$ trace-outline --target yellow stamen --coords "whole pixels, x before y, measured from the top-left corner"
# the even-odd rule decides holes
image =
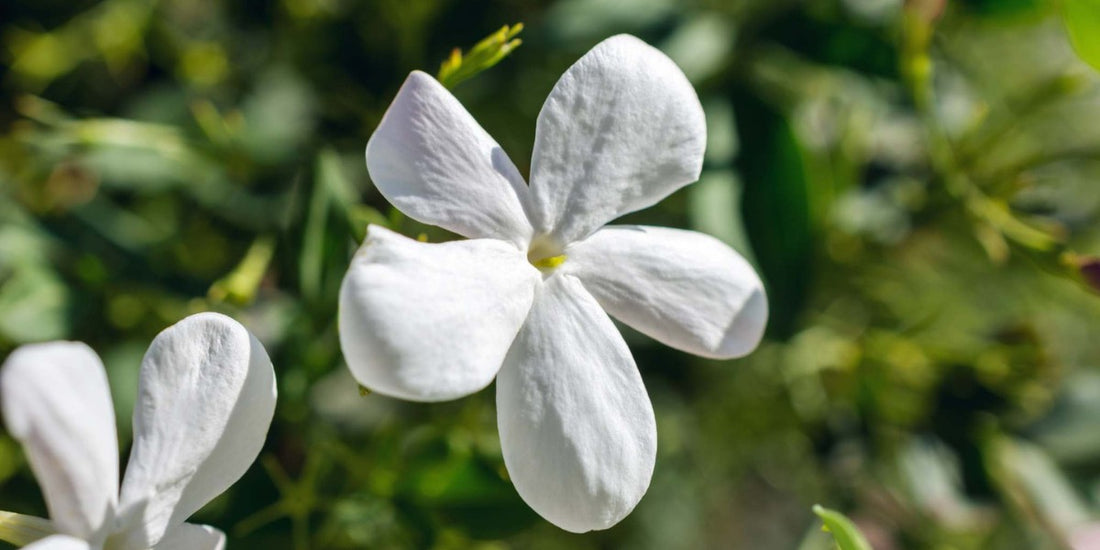
[[[561,265],[566,259],[566,255],[562,254],[561,255],[553,256],[540,259],[532,262],[534,266],[540,269],[554,269]]]

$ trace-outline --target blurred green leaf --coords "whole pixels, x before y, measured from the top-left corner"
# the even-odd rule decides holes
[[[851,21],[836,17],[824,17],[819,13],[794,13],[787,17],[779,18],[772,23],[775,27],[772,31],[783,44],[807,58],[823,63],[853,68],[865,73],[891,77],[897,77],[897,47],[876,28],[862,25],[853,25]]]
[[[994,437],[986,449],[995,478],[1008,500],[1017,506],[1020,513],[1031,517],[1031,524],[1037,527],[1048,525],[1063,535],[1091,520],[1091,513],[1085,502],[1058,466],[1040,447],[1027,442],[1006,437]]]
[[[18,264],[39,264],[46,263],[49,251],[54,248],[54,243],[37,228],[30,224],[25,224],[0,214],[0,276],[7,270]]]
[[[537,520],[537,516],[522,502],[513,486],[485,461],[473,453],[448,449],[442,457],[428,455],[419,457],[401,485],[406,495],[438,516],[445,524],[462,529],[469,536],[479,539],[498,538],[513,533]]]
[[[553,4],[547,15],[548,21],[547,28],[557,39],[559,44],[570,44],[600,39],[616,32],[638,32],[676,15],[676,0],[620,0],[612,2],[601,0],[561,0]]]
[[[1049,413],[1032,427],[1028,435],[1039,443],[1059,462],[1074,465],[1088,464],[1093,457],[1100,456],[1100,430],[1096,430],[1096,419],[1100,417],[1100,374],[1091,370],[1085,370],[1072,373],[1066,379],[1065,389],[1061,392]]]
[[[1100,69],[1100,0],[1063,0],[1062,3],[1064,20],[1072,43],[1080,57],[1095,68]]]
[[[279,67],[267,71],[256,79],[253,92],[245,101],[241,110],[244,120],[241,136],[245,149],[258,161],[264,163],[274,163],[290,160],[311,137],[316,115],[314,92],[298,73],[287,68]]]
[[[799,143],[784,116],[755,96],[741,94],[733,99],[741,148],[737,161],[744,183],[741,199],[741,210],[748,238],[768,289],[770,317],[768,329],[781,338],[792,335],[795,319],[803,304],[812,278],[814,229],[812,224],[809,179],[806,175]]]
[[[816,504],[813,508],[814,513],[820,517],[824,523],[823,529],[831,533],[839,550],[873,550],[863,535],[853,523],[841,513],[825,508]]]
[[[70,328],[70,292],[68,286],[50,268],[34,265],[27,265],[15,270],[11,276],[0,284],[0,336],[15,343],[25,343],[66,338]]]
[[[135,339],[118,343],[104,350],[97,350],[101,356],[108,375],[108,381],[112,396],[120,443],[124,449],[132,436],[132,427],[133,411],[138,398],[140,367],[150,342]]]
[[[959,0],[959,4],[968,9],[982,15],[1000,17],[1006,17],[1033,14],[1045,6],[1046,3],[1041,0]]]
[[[54,29],[43,33],[19,28],[9,29],[6,39],[13,58],[11,65],[14,74],[22,84],[34,90],[40,90],[86,61],[100,58],[110,71],[116,75],[124,71],[128,65],[142,56],[144,45],[142,38],[148,27],[156,2],[137,0],[107,0],[98,4]]]
[[[6,482],[11,477],[20,471],[20,468],[24,466],[24,456],[19,443],[10,437],[4,435],[0,435],[0,483]]]
[[[273,257],[276,243],[274,237],[265,234],[254,241],[243,258],[234,270],[211,286],[208,294],[211,299],[217,301],[223,301],[227,300],[240,305],[248,304],[254,300]]]
[[[729,57],[737,37],[736,29],[727,19],[714,14],[708,14],[694,18],[678,27],[675,33],[668,37],[661,48],[671,58],[678,64],[690,81],[698,82],[718,72]]]
[[[741,191],[741,183],[735,174],[729,170],[703,171],[698,182],[690,187],[688,208],[693,227],[698,230],[718,238],[736,249],[744,256],[752,258],[752,251],[748,243],[740,213]]]
[[[342,170],[340,158],[334,151],[326,149],[318,156],[315,167],[313,188],[306,220],[301,253],[299,260],[299,276],[303,294],[308,298],[315,299],[320,293],[324,268],[326,241],[326,231],[330,209],[337,207],[342,212],[346,212],[354,200],[351,186]]]

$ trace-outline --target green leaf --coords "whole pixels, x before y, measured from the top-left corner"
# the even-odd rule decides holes
[[[21,267],[0,283],[0,327],[0,338],[17,343],[36,342],[64,338],[69,334],[71,314],[71,292],[62,279],[53,271],[47,267],[32,264]]]
[[[260,76],[256,82],[255,91],[242,105],[244,124],[240,138],[245,149],[257,162],[272,164],[292,160],[312,134],[317,115],[314,92],[300,75],[288,69],[280,68],[271,70]]]
[[[330,206],[336,202],[341,189],[345,187],[344,176],[339,165],[339,157],[331,150],[326,149],[317,157],[313,189],[307,217],[299,265],[301,286],[303,294],[312,299],[316,298],[320,290],[322,281],[325,243],[325,232]]]
[[[229,301],[236,304],[243,305],[251,303],[255,298],[274,255],[276,242],[273,236],[263,235],[256,238],[238,265],[228,274],[214,283],[209,289],[208,294],[211,299],[217,301]]]
[[[1079,56],[1095,68],[1100,69],[1100,0],[1063,0],[1063,16],[1071,41]]]
[[[443,525],[458,530],[475,539],[490,540],[512,535],[537,521],[537,517],[529,507],[525,506],[511,483],[504,478],[496,463],[470,451],[446,445],[441,457],[427,453],[410,460],[413,466],[402,481],[401,492],[403,498],[415,503],[421,511],[427,512]]]
[[[814,513],[820,517],[824,523],[823,528],[832,534],[839,550],[873,550],[867,540],[851,521],[841,513],[825,508],[816,504],[813,508]]]
[[[769,303],[769,332],[780,339],[793,335],[797,317],[802,310],[813,274],[812,258],[816,238],[813,220],[815,206],[801,148],[786,118],[774,108],[754,95],[738,93],[733,98],[740,148],[736,164],[744,182],[740,206],[746,233],[768,289]]]

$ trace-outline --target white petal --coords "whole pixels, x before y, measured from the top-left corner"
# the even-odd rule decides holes
[[[138,524],[124,526],[131,529],[128,547],[148,548],[158,543],[166,531],[179,524],[241,477],[261,450],[274,412],[276,389],[272,364],[261,343],[237,322],[221,314],[205,313],[190,316],[158,334],[142,361],[138,398],[134,415],[134,443],[122,488],[121,503],[125,516]]]
[[[574,277],[558,274],[549,278],[538,294],[526,324],[520,332],[497,379],[498,424],[505,464],[519,494],[535,511],[559,527],[576,533],[609,528],[629,514],[647,490],[655,461],[656,433],[654,414],[646,390],[625,342],[605,313]]]
[[[118,492],[118,444],[114,412],[104,367],[98,356],[86,344],[75,342],[52,342],[22,346],[10,355],[0,371],[0,396],[7,427],[12,436],[22,443],[31,466],[43,491],[52,522],[59,532],[89,540],[98,539],[113,518]]]
[[[577,275],[606,311],[631,327],[667,345],[690,353],[713,358],[731,358],[748,354],[760,343],[766,325],[768,308],[762,283],[750,264],[730,247],[712,237],[698,232],[647,226],[615,226],[601,229],[586,240],[576,243],[567,249],[567,259],[562,269]]]
[[[367,167],[372,180],[386,199],[407,215],[422,222],[439,226],[471,238],[491,237],[526,243],[532,231],[523,209],[528,189],[518,170],[499,146],[477,123],[456,98],[432,77],[420,71],[413,71],[408,77],[367,145],[366,154]]]
[[[514,246],[494,239],[465,240],[433,244],[419,242],[380,227],[370,226],[367,239],[354,258],[344,280],[340,298],[339,327],[341,346],[350,371],[361,384],[382,394],[417,401],[439,401],[457,398],[487,387],[501,367],[504,358],[529,309],[540,274]]]
[[[54,535],[45,538],[23,547],[24,550],[91,550],[92,547],[84,540],[65,535]]]
[[[622,34],[601,42],[577,62],[561,77],[543,106],[538,119],[531,170],[531,218],[536,232],[549,234],[562,246],[584,237],[611,220],[626,213],[651,206],[679,188],[698,179],[702,164],[706,135],[703,111],[695,92],[681,70],[664,54],[634,37]]]
[[[223,532],[210,526],[185,523],[168,531],[163,539],[155,546],[154,550],[223,550],[225,546],[225,536]]]

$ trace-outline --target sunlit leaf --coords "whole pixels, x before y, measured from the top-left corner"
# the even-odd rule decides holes
[[[1095,68],[1100,69],[1100,0],[1065,0],[1062,2],[1064,20],[1072,43],[1080,57]]]
[[[813,508],[814,513],[820,517],[824,523],[824,529],[831,533],[839,550],[873,550],[863,535],[851,521],[841,513],[825,508],[816,504]]]
[[[275,241],[273,237],[266,235],[256,239],[246,253],[244,257],[233,271],[213,284],[208,293],[211,299],[218,301],[227,300],[239,304],[248,304],[254,299],[274,254],[275,248]]]

